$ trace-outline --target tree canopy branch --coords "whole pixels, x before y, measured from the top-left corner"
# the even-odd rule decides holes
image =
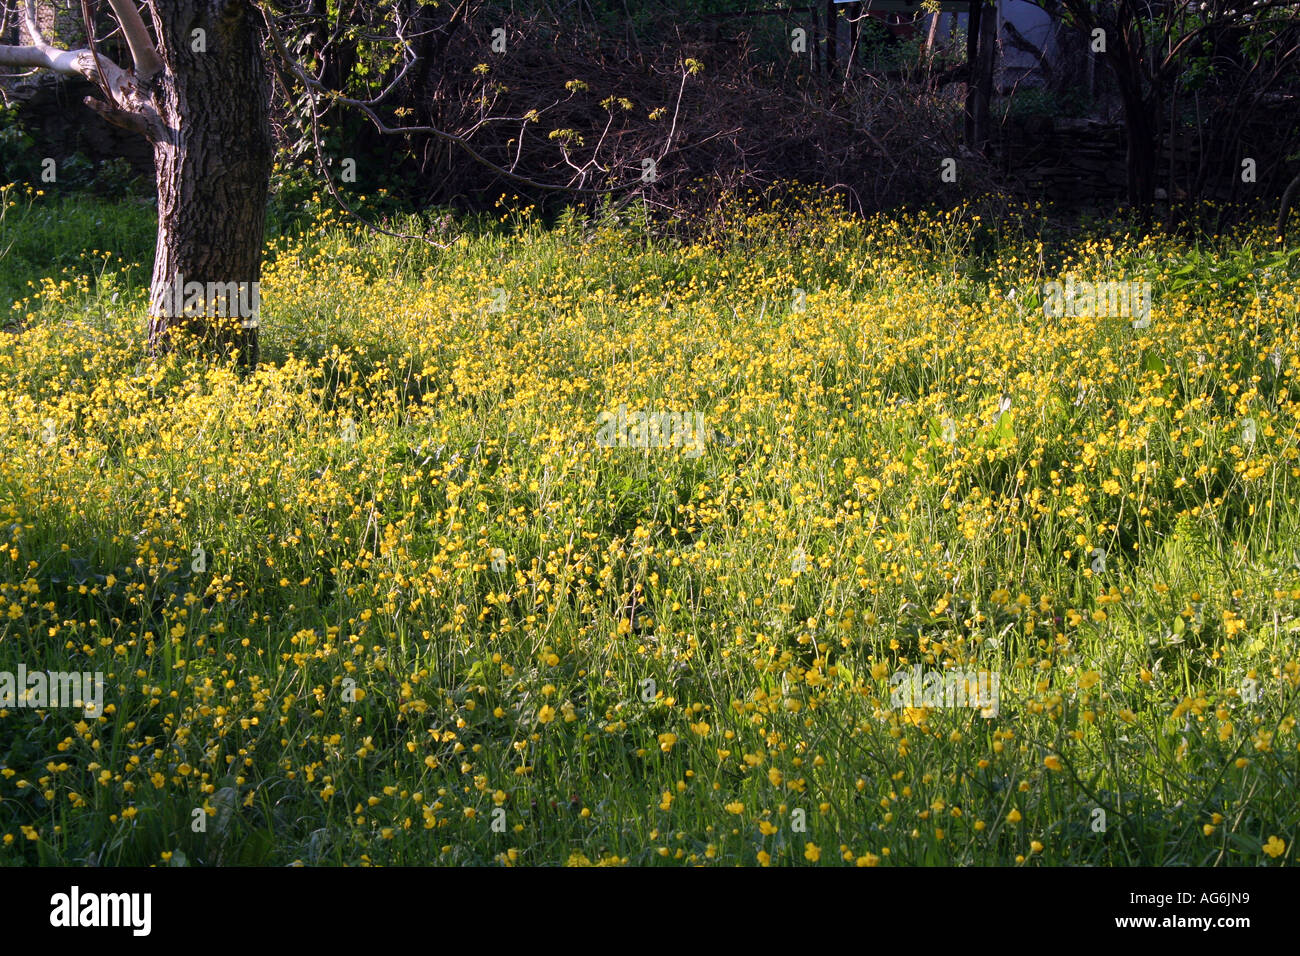
[[[133,59],[135,74],[142,84],[147,84],[163,67],[161,59],[150,37],[145,24],[133,0],[108,0],[109,4],[118,20],[124,34]]]

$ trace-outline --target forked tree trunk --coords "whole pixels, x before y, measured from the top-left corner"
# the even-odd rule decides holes
[[[238,348],[242,362],[255,366],[258,356],[258,292],[273,144],[269,120],[269,82],[253,7],[244,3],[228,4],[159,0],[154,19],[163,66],[154,100],[162,123],[153,139],[158,199],[158,232],[150,296],[148,340],[151,352],[165,351],[178,325],[201,336],[213,347],[223,351]],[[202,305],[185,289],[196,282],[204,290]]]

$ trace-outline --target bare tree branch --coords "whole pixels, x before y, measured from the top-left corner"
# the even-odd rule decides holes
[[[295,78],[308,91],[314,120],[318,121],[321,114],[316,105],[318,95],[331,103],[351,107],[364,114],[382,135],[427,134],[457,145],[477,161],[510,180],[541,191],[594,195],[606,195],[634,188],[640,184],[632,183],[597,189],[571,184],[566,185],[543,183],[520,175],[493,162],[476,149],[465,137],[428,125],[402,126],[394,127],[387,124],[371,106],[368,101],[348,97],[328,88],[319,80],[309,74],[305,68],[292,54],[271,13],[259,6],[268,29],[268,35],[280,58]],[[566,156],[565,161],[576,170],[575,179],[582,182],[593,168],[601,169],[593,158],[583,167],[576,167]]]
[[[88,47],[96,64],[98,81],[100,88],[106,95],[110,95],[108,83],[101,65],[98,61],[98,51],[96,45],[94,15],[91,6],[91,0],[81,0],[84,28],[85,26]]]
[[[0,45],[0,65],[48,69],[59,74],[82,76],[93,83],[97,82],[98,69],[89,50],[68,51],[54,46],[47,42],[37,20],[34,0],[25,0],[24,24],[32,43],[18,46]]]
[[[34,0],[25,0],[24,21],[31,43],[17,46],[0,45],[0,66],[46,69],[56,73],[80,76],[100,88],[107,101],[86,98],[86,105],[114,124],[148,136],[157,115],[148,99],[142,92],[137,77],[91,49],[65,50],[48,43],[38,25]],[[89,42],[94,43],[93,31]]]
[[[121,26],[133,59],[135,74],[142,84],[146,85],[163,67],[161,59],[150,37],[144,22],[133,0],[107,0]]]
[[[419,241],[440,249],[448,249],[449,245],[436,242],[427,237],[390,230],[361,215],[341,196],[333,179],[328,173],[320,133],[319,115],[313,100],[310,106],[310,125],[314,150],[318,166],[322,173],[328,192],[346,213],[356,219],[371,231],[398,239]],[[275,78],[280,84],[286,99],[290,98],[290,90],[281,70],[277,66],[274,70]]]

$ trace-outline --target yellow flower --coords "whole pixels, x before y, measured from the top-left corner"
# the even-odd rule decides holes
[[[1262,848],[1264,853],[1270,857],[1275,859],[1283,854],[1286,849],[1286,843],[1275,835],[1269,837],[1268,841]]]
[[[812,862],[816,862],[820,859],[821,850],[815,843],[809,842],[805,846],[804,857]]]
[[[1019,810],[1014,807],[1007,816],[1007,821],[1011,823],[1017,823],[1021,821],[1022,817]]]
[[[548,704],[544,704],[538,711],[537,718],[538,722],[545,724],[552,722],[555,718],[556,714],[555,708]]]
[[[1062,768],[1062,764],[1058,755],[1049,755],[1044,760],[1044,765],[1049,769],[1053,771],[1060,771]]]

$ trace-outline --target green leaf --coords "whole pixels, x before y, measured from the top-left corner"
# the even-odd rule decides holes
[[[981,444],[988,446],[1004,447],[1013,445],[1017,442],[1014,427],[1014,412],[1006,411],[999,414],[995,421],[985,429],[981,438]]]
[[[267,830],[255,830],[249,836],[240,851],[239,857],[240,865],[249,866],[265,866],[272,857],[275,849],[274,834]]]
[[[1161,358],[1152,351],[1148,351],[1144,355],[1141,362],[1141,367],[1143,371],[1156,372],[1163,374],[1167,372],[1168,368]]]

